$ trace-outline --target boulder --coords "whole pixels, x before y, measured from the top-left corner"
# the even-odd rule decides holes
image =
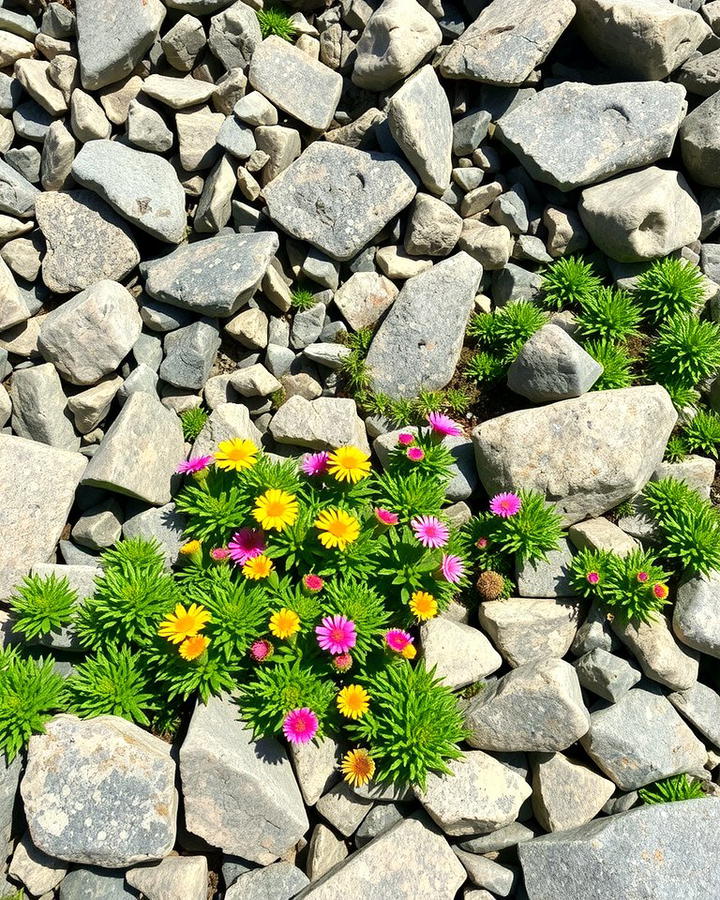
[[[581,686],[607,700],[614,703],[628,690],[639,682],[641,678],[641,672],[627,660],[612,654],[601,647],[597,647],[582,656],[574,663]]]
[[[563,658],[568,651],[577,632],[581,607],[580,602],[572,599],[510,598],[509,599],[481,603],[478,608],[478,618],[481,626],[490,636],[494,644],[508,663],[515,668],[526,663],[549,657]]]
[[[217,319],[202,318],[185,327],[172,332],[166,336],[164,343],[165,357],[159,369],[160,378],[168,384],[189,390],[199,390],[204,386],[209,377],[221,343]]]
[[[657,614],[651,622],[631,622],[624,624],[617,620],[612,621],[611,626],[614,632],[631,651],[639,663],[645,676],[673,690],[684,690],[690,688],[697,680],[699,665],[697,654],[693,651],[683,648],[674,638],[665,615]]]
[[[494,649],[485,635],[477,629],[465,624],[456,622],[442,616],[422,624],[420,631],[422,650],[422,656],[428,669],[436,667],[436,674],[453,690],[480,681],[502,666],[502,658]]]
[[[66,450],[78,450],[80,445],[67,410],[67,401],[57,369],[50,363],[19,370],[14,373],[12,384],[12,430],[16,435]]]
[[[207,859],[203,856],[182,857],[178,856],[168,856],[160,862],[130,869],[125,874],[127,884],[139,891],[150,900],[171,900],[176,897],[185,900],[206,900],[208,891],[208,870]]]
[[[538,821],[546,831],[562,831],[585,824],[597,815],[615,791],[614,783],[595,772],[591,768],[560,753],[534,755],[532,763],[533,775],[532,800],[533,810]]]
[[[514,362],[510,365],[507,375],[508,387],[516,393],[536,403],[562,400],[580,396],[588,392],[603,372],[603,367],[590,356],[565,330],[554,324],[547,324],[538,330],[524,345]]]
[[[355,445],[369,453],[369,448],[363,420],[359,417],[355,401],[350,398],[323,397],[310,401],[296,394],[283,404],[277,411],[270,424],[270,431],[277,442],[315,450],[331,449],[350,444]]]
[[[679,140],[683,163],[690,177],[699,184],[714,187],[720,186],[720,126],[718,118],[720,114],[720,92],[716,92],[692,111],[682,122],[679,132]]]
[[[678,586],[673,616],[672,627],[676,637],[685,645],[715,658],[720,658],[720,573],[712,571],[708,576],[701,576],[684,581]]]
[[[261,30],[254,9],[240,0],[221,12],[214,15],[210,21],[208,45],[211,50],[227,71],[237,67],[245,69],[256,49],[262,40]]]

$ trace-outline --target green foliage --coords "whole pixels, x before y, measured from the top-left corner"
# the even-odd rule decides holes
[[[190,442],[194,441],[199,435],[206,423],[209,417],[208,413],[200,407],[196,407],[187,410],[180,414],[182,428],[185,441]]]
[[[347,728],[359,741],[367,744],[377,767],[376,778],[380,783],[392,782],[399,785],[413,783],[425,790],[428,772],[450,773],[446,760],[460,759],[462,753],[458,745],[467,735],[461,714],[450,690],[435,677],[435,670],[427,671],[421,662],[414,668],[404,661],[387,668],[366,680],[371,699],[369,712],[361,719]]]
[[[604,390],[624,388],[632,385],[634,378],[631,367],[634,360],[629,358],[627,348],[623,345],[613,343],[605,339],[588,341],[583,346],[590,356],[603,366],[603,373],[595,383],[593,390]]]
[[[544,304],[551,308],[560,310],[574,307],[581,305],[601,288],[601,280],[595,273],[592,265],[575,256],[561,258],[549,265],[544,274],[541,288]]]
[[[54,573],[46,577],[35,575],[27,576],[18,588],[16,594],[10,598],[10,605],[13,615],[13,630],[22,634],[29,639],[59,631],[71,621],[77,601],[77,594],[71,587],[66,577],[58,578]]]
[[[263,632],[268,618],[269,601],[264,586],[252,582],[231,580],[228,566],[210,572],[216,576],[205,581],[204,590],[188,598],[203,605],[212,613],[212,620],[203,632],[210,638],[213,651],[222,655],[228,663],[246,654],[252,641]]]
[[[228,663],[223,654],[215,652],[213,648],[197,659],[189,662],[184,660],[173,646],[158,643],[150,656],[156,671],[159,685],[167,689],[167,697],[171,702],[180,699],[186,700],[196,694],[202,703],[207,703],[210,697],[232,692],[236,690],[240,672],[239,660]]]
[[[287,41],[291,41],[295,35],[296,29],[289,16],[282,10],[276,7],[269,7],[265,9],[257,10],[256,14],[263,39],[273,35],[277,36]]]
[[[191,523],[188,529],[190,536],[196,539],[209,542],[213,546],[221,546],[230,531],[240,526],[247,517],[249,510],[249,493],[245,482],[240,482],[232,473],[213,467],[208,471],[206,479],[201,482],[193,481],[188,482],[175,500],[177,508],[189,516]]]
[[[662,779],[637,791],[640,797],[646,805],[674,802],[703,798],[707,796],[704,792],[700,781],[685,774],[681,774]]]
[[[577,317],[579,333],[586,338],[596,338],[611,341],[622,341],[638,333],[638,326],[642,316],[632,297],[624,291],[611,288],[601,287],[594,293],[583,299],[581,311]]]
[[[366,362],[366,358],[373,335],[372,329],[366,327],[353,334],[348,334],[345,340],[345,344],[351,351],[349,355],[342,360],[341,373],[353,391],[368,391],[371,381],[371,372]]]
[[[163,572],[165,567],[165,559],[164,554],[157,540],[140,537],[121,540],[112,548],[105,550],[102,555],[102,566],[107,570],[111,569],[127,573],[145,572],[158,574]]]
[[[41,659],[23,658],[13,651],[0,649],[0,752],[4,753],[8,762],[12,761],[33,735],[44,731],[44,725],[62,705],[63,680],[54,670],[53,659]]]
[[[648,370],[651,377],[662,385],[676,385],[680,387],[693,388],[705,379],[715,374],[720,368],[720,326],[712,322],[700,320],[689,314],[678,314],[661,323],[656,338],[649,348],[647,354]]]
[[[513,361],[524,344],[533,334],[547,322],[547,314],[529,301],[521,300],[509,304],[491,313],[483,313],[473,316],[468,327],[468,335],[477,338],[478,346],[498,357],[508,364]]]
[[[116,715],[145,726],[150,724],[146,712],[156,706],[149,688],[150,680],[146,665],[140,653],[134,653],[126,646],[118,648],[109,644],[104,651],[100,651],[79,665],[65,683],[65,698],[69,711],[86,718],[102,715]]]
[[[486,351],[479,351],[472,356],[468,362],[464,370],[466,377],[470,378],[480,383],[494,383],[503,379],[507,371],[507,365],[501,358],[494,354]]]
[[[689,451],[686,443],[684,439],[681,435],[672,435],[668,442],[664,456],[665,461],[673,463],[681,462],[686,459]]]
[[[683,442],[688,452],[699,452],[717,458],[720,441],[720,416],[713,412],[700,410],[686,426],[683,431]]]
[[[675,478],[668,477],[659,480],[648,482],[642,494],[644,506],[661,525],[666,516],[672,514],[676,509],[680,508],[697,511],[701,510],[709,504],[691,487],[685,482]]]
[[[513,563],[516,557],[520,563],[537,561],[546,558],[547,553],[558,548],[563,532],[561,517],[552,506],[546,502],[543,495],[533,491],[521,490],[517,493],[522,503],[517,513],[506,518],[487,512],[477,517],[466,530],[473,545],[480,538],[485,538],[489,552],[480,556],[483,569],[499,568],[505,571],[505,566],[487,555],[502,554],[509,555]]]
[[[313,290],[305,285],[298,285],[291,293],[291,303],[294,308],[300,311],[308,310],[317,304]]]
[[[702,274],[698,268],[690,262],[676,258],[669,257],[664,259],[654,261],[648,270],[639,277],[635,291],[635,296],[644,313],[652,317],[655,321],[660,322],[677,314],[690,314],[696,312],[702,303],[704,291]]]
[[[331,583],[320,596],[321,616],[344,615],[356,624],[357,641],[352,653],[362,664],[371,650],[382,647],[384,633],[387,629],[390,617],[382,598],[376,589],[354,578],[337,579]]]
[[[445,404],[451,413],[457,415],[462,415],[466,413],[471,402],[471,397],[468,391],[463,388],[447,388],[444,393]]]
[[[376,505],[397,513],[406,520],[416,515],[429,515],[436,514],[444,504],[445,492],[445,483],[431,474],[426,474],[421,471],[414,471],[407,475],[387,472],[377,478]]]
[[[603,592],[607,583],[608,569],[611,555],[609,551],[582,548],[573,558],[569,571],[569,579],[572,586],[577,593],[586,598],[595,598]]]

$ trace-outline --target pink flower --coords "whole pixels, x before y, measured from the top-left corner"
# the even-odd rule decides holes
[[[340,672],[346,672],[352,667],[353,661],[352,657],[348,652],[334,657],[333,661],[333,665],[336,670]]]
[[[513,493],[500,493],[492,498],[490,502],[490,512],[503,518],[508,518],[514,516],[520,509],[522,505],[522,501],[520,497]]]
[[[315,628],[319,646],[334,655],[339,655],[345,653],[355,646],[357,638],[355,624],[344,615],[335,615],[323,618],[320,625]]]
[[[408,459],[414,462],[418,462],[423,460],[425,455],[424,451],[419,447],[409,447],[406,452],[406,455]]]
[[[231,555],[231,551],[226,547],[217,547],[210,550],[210,555],[213,560],[217,562],[221,562],[227,560]]]
[[[643,571],[638,572],[636,577],[638,582],[643,583],[647,582],[649,578],[648,572]]]
[[[270,641],[264,639],[260,639],[253,642],[250,648],[250,655],[253,660],[257,662],[263,662],[268,660],[273,655],[274,647]]]
[[[303,577],[303,584],[306,589],[312,593],[319,593],[323,588],[325,583],[323,578],[314,574],[308,574]]]
[[[407,632],[400,629],[392,629],[386,632],[385,639],[388,646],[393,652],[402,653],[408,645],[413,644],[413,637]]]
[[[485,550],[488,546],[489,542],[487,538],[481,536],[476,542],[475,546],[481,550]]]
[[[599,573],[595,571],[591,571],[586,574],[586,579],[590,584],[595,585],[599,583],[600,579]]]
[[[377,521],[381,524],[387,526],[392,526],[397,524],[399,520],[399,515],[383,508],[375,508],[374,513]]]
[[[311,476],[319,476],[327,473],[329,453],[325,451],[312,454],[308,454],[304,459],[300,467],[304,474]]]
[[[319,723],[317,716],[310,708],[305,707],[290,711],[285,717],[282,728],[286,739],[292,743],[303,744],[310,742],[317,732]]]
[[[451,583],[458,583],[462,578],[464,574],[464,565],[462,559],[455,555],[443,554],[440,570],[445,580]]]
[[[399,444],[404,446],[408,446],[414,443],[415,437],[412,433],[404,432],[399,434],[397,439]]]
[[[230,556],[236,564],[243,565],[248,561],[262,554],[266,548],[265,540],[263,532],[257,529],[248,528],[244,528],[234,534],[228,545]]]
[[[190,459],[179,464],[176,470],[177,474],[194,474],[202,471],[208,467],[214,460],[214,458],[211,454]]]
[[[458,436],[462,434],[462,430],[459,425],[447,416],[441,413],[433,412],[427,416],[427,420],[433,432],[439,435],[448,436]]]
[[[411,526],[419,542],[426,548],[437,548],[443,546],[447,543],[449,536],[449,529],[436,516],[420,516],[411,520]]]

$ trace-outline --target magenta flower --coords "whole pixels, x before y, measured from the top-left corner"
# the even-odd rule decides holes
[[[213,560],[217,562],[221,562],[227,560],[231,555],[231,551],[226,547],[217,547],[210,550],[210,555]]]
[[[250,649],[250,655],[253,660],[257,662],[263,662],[267,660],[273,655],[274,647],[270,641],[263,639],[252,642]]]
[[[476,542],[475,546],[481,550],[485,550],[488,546],[489,542],[487,538],[481,536]]]
[[[413,639],[409,633],[400,629],[392,629],[386,632],[385,639],[388,646],[391,650],[398,653],[402,653],[408,645],[413,644]]]
[[[328,469],[328,462],[329,454],[325,451],[312,454],[308,454],[302,462],[300,467],[304,474],[311,476],[318,476],[326,474]]]
[[[408,459],[414,462],[419,462],[423,460],[425,455],[424,451],[419,447],[409,447],[406,452],[406,455]]]
[[[383,508],[376,508],[374,512],[377,522],[386,526],[392,526],[397,524],[399,520],[399,515]]]
[[[397,439],[399,444],[404,446],[408,446],[414,443],[415,437],[412,433],[404,432],[399,434]]]
[[[308,574],[303,577],[303,584],[306,589],[312,593],[319,593],[323,588],[325,583],[323,578],[314,574]]]
[[[638,582],[643,583],[647,582],[649,578],[648,572],[643,571],[638,572],[636,577]]]
[[[595,571],[591,571],[586,574],[586,579],[590,584],[595,585],[599,583],[600,579],[599,573]]]
[[[304,744],[310,742],[317,732],[319,723],[317,716],[310,708],[305,707],[290,711],[285,717],[282,728],[285,736],[289,742],[297,744]]]
[[[420,516],[411,520],[410,524],[418,540],[424,547],[433,549],[441,547],[447,543],[449,536],[449,528],[444,524],[435,516]]]
[[[459,425],[447,416],[441,413],[433,412],[427,416],[427,420],[433,432],[438,435],[447,436],[458,436],[462,434],[462,430]]]
[[[196,457],[180,463],[175,471],[179,474],[194,474],[202,471],[208,467],[214,460],[213,455],[208,455],[204,456]]]
[[[353,661],[352,657],[348,652],[334,657],[333,661],[333,665],[336,670],[340,672],[346,672],[352,667]]]
[[[234,534],[228,545],[230,556],[235,563],[239,565],[243,565],[248,561],[260,555],[265,551],[266,547],[264,535],[261,530],[249,528],[244,528]]]
[[[346,653],[355,646],[357,638],[355,624],[344,615],[335,615],[323,618],[320,625],[315,628],[319,646],[334,655],[338,655]]]
[[[458,583],[462,578],[464,574],[464,564],[461,558],[455,555],[447,554],[443,554],[440,570],[445,580],[451,583]]]
[[[491,499],[490,504],[490,511],[494,514],[502,518],[509,518],[518,513],[522,505],[522,499],[516,494],[507,492],[498,494]]]

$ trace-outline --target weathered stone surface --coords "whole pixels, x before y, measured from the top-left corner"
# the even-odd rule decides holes
[[[406,282],[387,316],[374,336],[366,361],[371,371],[373,390],[395,397],[413,398],[422,390],[435,390],[445,387],[451,379],[460,356],[466,326],[471,313],[482,274],[482,266],[464,252],[459,252]]]
[[[720,892],[720,875],[716,863],[720,845],[720,799],[707,798],[681,802],[645,806],[591,822],[567,832],[545,835],[518,846],[529,900],[578,900],[617,900],[621,897],[669,898],[681,896],[686,900],[703,900]]]
[[[720,110],[720,92],[716,92],[698,106],[683,120],[679,131],[680,147],[685,168],[692,179],[700,184],[715,187],[720,186],[720,126],[718,122],[718,114]]]
[[[315,881],[348,856],[348,851],[344,842],[336,836],[333,830],[322,824],[317,824],[314,829],[309,843],[306,870],[311,881]]]
[[[339,398],[321,397],[311,402],[296,394],[279,408],[270,425],[270,431],[277,442],[316,450],[333,449],[350,443],[370,452],[363,420],[358,415],[355,401],[350,398]]]
[[[333,738],[325,737],[321,739],[305,744],[289,744],[289,751],[298,783],[307,806],[314,806],[320,798],[324,794],[340,780],[339,767],[339,762],[341,755],[340,747]]]
[[[237,706],[228,699],[211,698],[207,705],[197,705],[180,752],[180,764],[187,828],[224,851],[267,866],[292,848],[309,827],[301,795],[285,752],[273,737],[253,742],[251,733],[239,719]]]
[[[59,893],[59,900],[127,900],[137,896],[137,892],[132,889],[126,887],[123,869],[102,869],[93,867],[73,869],[61,882]]]
[[[161,507],[148,509],[126,519],[123,524],[123,534],[125,538],[142,537],[156,540],[160,545],[164,553],[167,567],[174,565],[178,560],[180,547],[186,542],[183,532],[186,525],[186,517],[177,510],[173,502]]]
[[[350,837],[361,823],[373,804],[372,800],[359,796],[345,781],[341,781],[320,798],[316,804],[316,811],[334,826],[344,837]]]
[[[375,152],[371,153],[327,142],[318,141],[310,145],[300,157],[271,181],[263,191],[270,218],[291,236],[307,241],[334,259],[345,260],[353,258],[391,219],[411,202],[417,190],[414,181],[397,157]],[[350,208],[353,212],[351,217],[346,213]]]
[[[562,400],[580,396],[590,390],[604,370],[566,331],[554,324],[547,324],[538,330],[525,344],[515,360],[510,366],[507,374],[508,388],[536,403]]]
[[[299,869],[290,862],[282,861],[263,868],[255,869],[240,876],[225,893],[225,900],[263,900],[271,898],[275,900],[289,900],[293,897],[298,896],[298,892],[309,883],[308,877]]]
[[[11,860],[8,873],[11,878],[25,886],[32,895],[39,896],[52,891],[63,879],[67,871],[66,864],[44,853],[33,844],[27,832],[16,847]]]
[[[69,715],[58,715],[45,726],[46,733],[31,738],[26,772],[20,786],[31,836],[35,845],[48,854],[62,860],[112,868],[164,857],[173,847],[176,835],[177,793],[175,789],[175,764],[171,757],[169,745],[129,722],[116,716],[102,716],[84,721]]]
[[[491,853],[511,847],[515,847],[519,843],[530,840],[534,837],[534,831],[517,821],[487,834],[475,837],[470,840],[464,841],[459,844],[460,848],[469,852],[480,854]]]
[[[604,699],[615,702],[628,690],[639,682],[641,678],[641,674],[639,670],[626,660],[612,654],[599,646],[579,658],[574,664],[577,672],[580,683],[583,687],[594,692]]]
[[[641,491],[662,458],[668,438],[678,417],[665,390],[658,385],[597,392],[539,408],[513,412],[481,424],[473,432],[479,476],[488,494],[523,488],[538,490],[554,503],[569,525],[589,516],[597,516]],[[565,452],[568,445],[574,447],[571,457]],[[557,434],[563,434],[563,441],[557,442]]]
[[[158,863],[129,869],[125,875],[127,883],[141,892],[149,900],[170,900],[181,897],[185,900],[206,900],[208,889],[208,870],[207,859],[203,856],[182,857],[170,855]]]
[[[170,333],[166,336],[164,345],[166,355],[159,369],[160,378],[173,386],[190,390],[198,390],[203,387],[209,376],[221,342],[217,320],[203,318],[186,327]]]
[[[279,246],[279,240],[276,232],[260,232],[253,234],[224,234],[179,247],[166,256],[141,265],[146,291],[157,300],[205,315],[226,317],[233,314],[252,297]]]
[[[210,21],[208,44],[210,49],[227,70],[237,67],[244,69],[250,61],[255,50],[263,39],[257,18],[253,9],[241,1],[234,3],[227,9],[214,16]]]
[[[399,290],[388,278],[376,272],[356,272],[335,293],[333,300],[350,326],[356,331],[373,326],[392,304],[397,296]]]
[[[588,519],[570,526],[568,530],[568,536],[573,545],[578,549],[605,550],[624,557],[640,547],[639,543],[627,534],[618,526],[603,517]]]
[[[73,162],[72,175],[79,183],[99,194],[117,212],[139,228],[168,243],[178,244],[184,237],[186,224],[185,195],[172,165],[160,156],[141,152],[116,141],[96,140],[84,145]]]
[[[681,583],[677,590],[672,625],[676,637],[685,645],[715,658],[720,658],[720,573],[712,571],[709,575],[691,579]]]
[[[7,213],[20,219],[32,218],[34,214],[34,203],[41,192],[4,160],[0,160],[0,212]]]
[[[615,791],[614,783],[595,772],[587,766],[558,753],[539,754],[533,758],[533,809],[536,817],[545,831],[562,831],[582,825],[594,818]]]
[[[421,630],[422,655],[427,668],[437,667],[437,675],[452,689],[460,688],[481,680],[502,666],[502,660],[483,633],[477,629],[465,624],[455,622],[444,617],[438,617],[422,625]]]
[[[210,98],[215,90],[214,84],[187,76],[183,77],[165,76],[157,74],[152,74],[143,81],[142,92],[175,110],[197,106]]]
[[[406,252],[412,255],[444,257],[450,254],[456,245],[463,229],[463,220],[450,206],[440,199],[423,193],[418,193],[415,198],[405,234],[404,245]]]
[[[633,653],[647,677],[674,690],[684,690],[691,687],[697,680],[699,663],[696,653],[687,650],[677,643],[671,631],[666,616],[659,614],[650,622],[631,622],[625,625],[614,619],[611,626],[614,632]]]
[[[521,597],[547,598],[552,597],[575,597],[577,593],[570,583],[569,576],[569,567],[572,561],[573,554],[570,545],[567,540],[563,540],[558,550],[549,551],[545,560],[540,560],[533,563],[518,564],[516,574],[518,592]]]
[[[440,69],[444,77],[469,79],[497,85],[519,85],[526,81],[535,68],[543,62],[575,14],[575,6],[572,0],[495,0],[484,8],[478,17],[451,46],[443,58]]]
[[[677,131],[684,114],[684,89],[679,85],[653,82],[592,85],[565,82],[540,92],[503,115],[498,122],[496,136],[515,154],[531,176],[565,191],[597,182],[617,173],[653,163],[670,155]]]
[[[481,626],[490,636],[503,657],[514,667],[551,656],[561,658],[567,653],[576,634],[581,607],[580,603],[571,599],[510,598],[505,600],[480,603],[478,610],[478,618]]]
[[[657,780],[681,773],[702,770],[706,759],[706,749],[682,720],[659,688],[648,681],[639,686],[631,689],[612,705],[595,711],[590,715],[590,730],[580,739],[584,749],[601,770],[623,790],[632,791]]]
[[[8,764],[4,754],[0,758],[0,851],[7,857],[10,851],[8,844],[11,837],[15,805],[20,777],[24,761],[22,755],[16,755],[12,763]]]
[[[67,409],[67,399],[64,393],[60,379],[54,366],[49,363],[19,370],[14,373],[12,383],[12,430],[18,436],[67,450],[79,450],[80,441],[76,436]]]

